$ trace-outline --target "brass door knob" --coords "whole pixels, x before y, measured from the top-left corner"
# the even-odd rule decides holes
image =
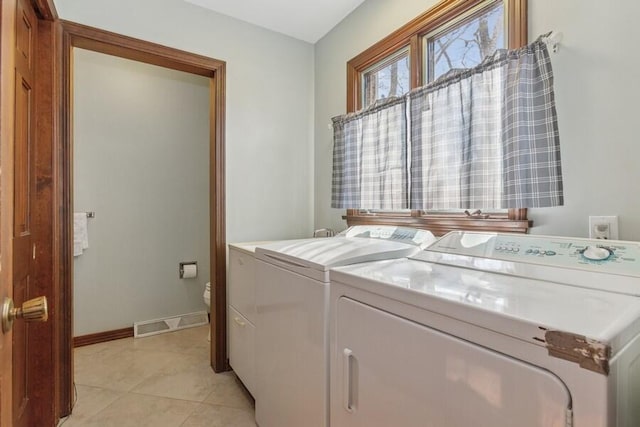
[[[2,330],[5,333],[11,330],[14,320],[20,318],[30,322],[34,321],[43,322],[47,321],[48,317],[48,306],[46,296],[41,296],[36,298],[26,301],[21,308],[14,308],[14,304],[12,298],[5,298],[2,308]]]

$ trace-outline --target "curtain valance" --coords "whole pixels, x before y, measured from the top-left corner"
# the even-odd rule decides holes
[[[407,144],[406,97],[384,100],[363,111],[334,118],[333,123],[334,134],[332,207],[366,207],[370,209],[404,209],[408,206],[407,163]]]
[[[414,90],[402,97],[383,100],[362,111],[334,118],[334,158],[332,207],[342,208],[391,209],[482,209],[539,207],[563,205],[563,198],[559,138],[553,90],[553,76],[546,44],[539,40],[521,49],[498,51],[473,69],[453,70],[433,83]]]

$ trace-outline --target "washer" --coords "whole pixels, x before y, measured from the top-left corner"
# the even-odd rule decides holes
[[[435,239],[431,233],[421,230],[382,226],[355,226],[335,237],[278,242],[256,248],[256,303],[257,313],[256,336],[256,422],[261,427],[325,427],[328,423],[328,322],[329,268],[368,261],[405,257],[417,252]]]
[[[331,426],[434,426],[533,427],[566,426],[589,427],[640,427],[640,247],[639,243],[521,235],[452,232],[409,259],[368,263],[331,270],[330,302]]]

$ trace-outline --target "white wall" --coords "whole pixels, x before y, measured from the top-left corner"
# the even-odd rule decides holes
[[[226,61],[227,65],[226,178],[227,242],[310,236],[313,229],[313,84],[313,45],[236,20],[179,0],[56,0],[56,6],[61,18]]]
[[[128,327],[134,322],[205,310],[202,295],[205,283],[209,280],[209,82],[207,78],[75,48],[74,56],[74,208],[76,212],[95,211],[96,217],[88,220],[90,247],[74,259],[74,332],[76,336]],[[178,279],[178,263],[182,261],[197,261],[199,272],[196,279]]]
[[[640,61],[635,44],[640,38],[640,28],[634,21],[640,12],[640,3],[632,0],[619,0],[606,4],[592,0],[530,0],[529,5],[529,40],[551,30],[563,31],[564,37],[559,53],[552,55],[561,142],[562,165],[564,171],[565,207],[530,210],[530,218],[535,221],[531,233],[582,236],[588,235],[588,215],[619,215],[621,239],[640,240],[640,199],[636,191],[640,178],[640,146],[637,142],[637,101],[640,97],[640,85],[636,83]],[[368,0],[316,44],[315,71],[316,78],[315,97],[315,227],[326,226],[343,229],[342,210],[330,209],[331,171],[331,131],[327,128],[330,118],[346,112],[346,62],[356,55],[435,4],[436,0]]]
[[[302,236],[319,227],[343,228],[342,211],[330,209],[331,167],[331,132],[327,127],[331,117],[344,113],[346,108],[346,61],[433,5],[436,0],[367,0],[319,42],[314,46],[175,0],[57,0],[56,5],[62,18],[225,60],[228,64],[227,132],[227,228],[229,241]],[[640,9],[640,4],[630,0],[618,0],[606,7],[592,0],[531,0],[529,4],[529,39],[552,29],[562,31],[565,37],[560,52],[552,57],[554,70],[565,184],[565,207],[530,210],[534,223],[533,234],[587,235],[588,215],[620,215],[620,238],[640,240],[640,199],[634,195],[634,184],[639,181],[640,169],[636,165],[640,152],[635,143],[634,125],[640,86],[634,83],[634,72],[639,64],[634,42],[640,38],[640,28],[631,21]]]
[[[554,70],[565,189],[565,208],[534,210],[532,216],[537,226],[533,231],[540,234],[588,235],[588,215],[620,215],[620,237],[627,240],[640,240],[640,198],[637,190],[640,179],[637,107],[640,96],[640,86],[637,82],[640,58],[637,54],[637,42],[640,38],[640,28],[634,20],[640,13],[640,3],[633,0],[614,0],[604,5],[594,0],[535,0],[529,2],[530,20],[529,35],[531,39],[552,29],[564,32],[564,39],[558,53],[552,56]]]

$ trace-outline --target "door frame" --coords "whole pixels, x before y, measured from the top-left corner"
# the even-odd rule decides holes
[[[62,55],[61,126],[60,167],[56,178],[60,183],[56,203],[61,213],[61,244],[54,249],[59,251],[61,290],[61,312],[60,332],[65,347],[62,351],[62,381],[70,381],[62,385],[62,390],[71,400],[73,391],[73,250],[73,53],[75,47],[203,76],[210,78],[210,263],[213,274],[211,278],[211,366],[216,373],[229,370],[226,343],[226,269],[225,200],[225,132],[226,62],[72,22],[62,20]]]

